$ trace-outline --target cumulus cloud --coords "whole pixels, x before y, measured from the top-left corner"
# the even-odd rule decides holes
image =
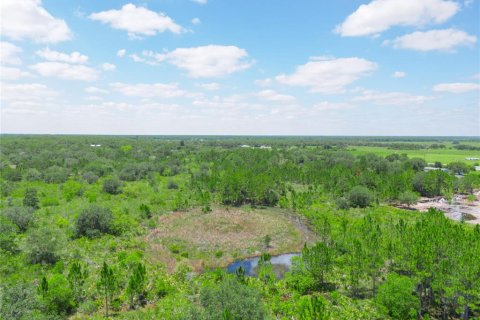
[[[432,23],[435,24],[443,23],[457,13],[460,9],[459,4],[453,1],[445,0],[374,0],[367,4],[360,5],[357,10],[347,17],[344,22],[336,27],[335,31],[343,36],[362,36],[378,34],[394,26],[421,26]]]
[[[376,70],[377,66],[375,63],[364,59],[355,57],[347,58],[329,58],[320,57],[312,59],[305,64],[297,67],[294,73],[290,75],[281,74],[275,78],[280,83],[293,86],[301,86],[310,87],[312,92],[316,92],[320,93],[329,94],[341,93],[345,91],[345,87],[360,78],[367,75]]]
[[[21,59],[20,59],[19,55],[22,51],[23,50],[19,47],[13,44],[8,42],[0,41],[0,62],[3,64],[9,64],[18,65],[22,63]]]
[[[36,54],[44,59],[49,61],[62,62],[71,63],[76,64],[74,63],[82,64],[87,62],[88,60],[88,56],[80,54],[79,52],[73,52],[69,54],[64,53],[52,50],[48,48],[44,48],[44,49],[37,51]]]
[[[207,0],[192,0],[192,1],[197,3],[200,4],[205,4],[209,1]]]
[[[254,84],[263,87],[267,87],[271,85],[273,81],[271,78],[266,78],[264,79],[258,79],[254,81]]]
[[[424,32],[418,31],[399,37],[392,41],[394,48],[408,49],[422,51],[430,51],[435,50],[450,51],[459,46],[463,46],[474,45],[477,41],[476,36],[470,35],[463,31],[450,28],[451,29],[432,30]],[[388,44],[391,42],[386,42],[384,43]]]
[[[433,91],[438,92],[446,92],[459,94],[457,93],[463,93],[475,91],[479,91],[480,89],[480,84],[478,83],[441,83],[439,84],[438,84],[433,87]]]
[[[27,39],[39,43],[56,43],[71,39],[72,34],[68,26],[64,20],[55,18],[46,10],[42,6],[41,0],[2,0],[0,3],[0,11],[2,14],[2,24],[0,30],[1,35],[14,40],[22,40]]]
[[[266,89],[261,91],[257,93],[257,96],[261,99],[269,101],[280,102],[290,102],[295,101],[295,97],[290,95],[281,94],[275,91],[270,89]]]
[[[5,83],[1,83],[2,92],[1,99],[2,106],[1,111],[7,113],[14,113],[33,114],[46,113],[44,108],[51,105],[55,100],[59,93],[42,84],[36,83],[23,83],[19,84]]]
[[[43,76],[50,77],[56,77],[61,79],[72,80],[89,81],[93,81],[98,79],[99,74],[97,70],[83,65],[74,65],[66,63],[58,62],[41,62],[29,67],[34,70],[39,74]]]
[[[94,94],[105,94],[109,92],[108,90],[103,89],[92,86],[85,88],[85,92],[87,93]]]
[[[91,14],[89,18],[102,23],[111,25],[112,28],[127,31],[130,38],[137,38],[143,36],[151,36],[168,31],[178,34],[184,31],[182,27],[174,22],[174,20],[161,12],[155,12],[143,7],[138,7],[131,3],[125,5],[119,10],[114,9]]]
[[[125,56],[126,52],[126,49],[121,49],[117,51],[117,55],[118,57],[122,57]]]
[[[23,71],[21,69],[10,67],[8,67],[0,65],[0,71],[1,79],[4,80],[17,80],[21,78],[27,77],[31,77],[32,76],[29,72]]]
[[[201,24],[201,20],[197,17],[195,19],[194,17],[191,21],[192,24],[197,25]]]
[[[116,69],[116,65],[109,63],[103,63],[101,66],[102,70],[107,71],[114,71]]]
[[[218,83],[212,82],[214,83],[207,83],[199,84],[198,86],[205,90],[214,91],[218,90],[220,89],[220,85]]]
[[[400,105],[421,104],[429,100],[433,99],[433,97],[424,96],[420,95],[412,95],[408,93],[400,92],[381,92],[370,90],[366,90],[361,94],[363,95],[353,98],[353,101],[366,102],[370,102],[377,105]]]
[[[187,94],[186,92],[179,88],[178,83],[170,83],[166,84],[162,83],[156,83],[148,84],[142,83],[134,84],[118,83],[114,83],[110,85],[113,90],[122,94],[126,96],[146,98],[152,98],[156,97],[165,98],[173,98],[183,96]]]
[[[406,77],[407,74],[405,72],[399,71],[397,71],[393,73],[392,76],[392,77],[397,78],[402,78]]]
[[[222,77],[232,73],[244,70],[251,66],[253,62],[247,59],[248,55],[246,50],[234,46],[212,45],[203,46],[188,48],[178,48],[172,51],[165,53],[157,53],[150,51],[143,51],[143,56],[150,59],[149,61],[135,54],[129,56],[136,62],[143,62],[151,64],[157,64],[163,62],[167,62],[179,68],[188,72],[188,76],[195,78],[213,78]]]
[[[354,105],[347,103],[331,102],[327,101],[323,101],[321,102],[316,104],[312,107],[312,111],[332,111],[350,109],[354,107]]]

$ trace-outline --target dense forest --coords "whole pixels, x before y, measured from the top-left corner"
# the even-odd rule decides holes
[[[13,136],[4,134],[1,138],[0,165],[1,174],[0,233],[0,319],[101,319],[105,317],[125,319],[480,319],[480,226],[448,219],[441,211],[434,209],[424,213],[410,209],[421,197],[451,199],[457,194],[463,194],[473,201],[480,186],[480,173],[474,170],[478,163],[460,160],[430,163],[420,156],[410,156],[408,150],[438,150],[478,152],[479,140],[457,138],[257,137]],[[311,235],[308,242],[301,240],[291,232],[280,235],[267,229],[249,239],[237,240],[246,248],[232,253],[218,246],[212,251],[189,245],[189,232],[173,237],[169,223],[187,223],[184,215],[199,211],[194,218],[215,220],[220,211],[226,219],[219,232],[229,241],[244,228],[254,228],[253,218],[265,219],[285,214],[292,221],[303,221]],[[289,236],[297,242],[286,250],[301,253],[293,259],[291,269],[281,277],[276,277],[271,259],[282,251],[281,245]],[[256,277],[247,276],[241,268],[230,274],[224,269],[231,261],[260,255]],[[371,153],[357,154],[351,150],[360,145],[389,151],[387,156]],[[233,218],[236,209],[246,214],[245,222],[230,226],[229,215]]]

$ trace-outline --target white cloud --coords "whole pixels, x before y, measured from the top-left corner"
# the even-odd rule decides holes
[[[17,80],[24,77],[31,77],[32,75],[28,72],[22,71],[21,69],[9,67],[1,66],[0,64],[0,75],[2,80]]]
[[[42,84],[36,83],[25,83],[19,84],[5,83],[1,83],[2,92],[1,99],[2,106],[1,111],[7,113],[15,113],[32,114],[45,113],[44,108],[51,105],[58,95],[58,92],[55,91]]]
[[[403,78],[407,76],[408,75],[404,72],[400,71],[397,71],[393,73],[392,76],[392,77],[397,78]]]
[[[29,67],[34,70],[42,76],[53,77],[69,80],[93,81],[98,79],[98,70],[86,66],[80,65],[72,65],[67,63],[55,62],[41,62]]]
[[[470,35],[462,31],[454,29],[442,29],[440,30],[432,30],[424,32],[419,31],[399,37],[392,41],[394,47],[397,48],[408,49],[422,51],[440,50],[449,51],[458,46],[473,45],[477,42],[476,36]]]
[[[116,69],[116,65],[109,63],[103,63],[101,66],[104,71],[114,71]]]
[[[200,4],[205,4],[209,1],[207,0],[192,0],[192,1],[197,3]]]
[[[421,104],[429,100],[433,99],[433,97],[412,95],[407,93],[399,92],[389,92],[385,93],[371,90],[366,90],[361,94],[363,95],[353,98],[353,101],[371,102],[377,105],[402,105],[417,104]]]
[[[263,79],[259,79],[254,81],[254,84],[262,87],[267,87],[271,85],[273,81],[272,80],[271,78],[267,78]]]
[[[72,34],[68,26],[65,21],[54,17],[41,6],[41,0],[2,0],[0,3],[0,9],[2,21],[0,30],[0,34],[14,40],[19,40],[28,39],[38,43],[56,43],[71,39]]]
[[[475,91],[479,91],[480,89],[480,84],[478,83],[440,83],[442,84],[438,84],[433,87],[433,91],[438,92],[460,93],[463,93]]]
[[[96,21],[99,21],[105,24],[110,24],[112,28],[127,31],[130,38],[137,38],[141,36],[151,36],[168,31],[177,34],[183,32],[183,28],[174,22],[175,21],[163,13],[151,11],[143,7],[138,7],[131,3],[125,5],[119,10],[114,9],[91,14],[89,18]]]
[[[85,88],[85,90],[86,93],[95,94],[104,94],[109,93],[109,91],[104,89],[102,89],[95,87],[92,86]]]
[[[437,0],[375,0],[367,4],[363,4],[359,6],[357,10],[347,17],[347,19],[340,25],[336,27],[335,31],[343,36],[361,36],[378,34],[394,26],[422,26],[431,23],[437,24],[445,22],[459,11],[459,4],[453,1]]]
[[[354,105],[346,103],[340,103],[324,101],[314,105],[312,108],[312,111],[332,111],[350,109],[354,107]]]
[[[87,62],[88,60],[88,56],[80,54],[79,52],[73,52],[69,54],[64,53],[52,50],[48,48],[44,48],[44,49],[37,51],[36,54],[46,60],[51,61],[60,62],[73,63],[77,63],[82,64]]]
[[[192,24],[197,25],[201,24],[201,20],[197,17],[196,17],[192,19],[191,22]]]
[[[18,55],[22,52],[21,48],[13,44],[8,42],[0,41],[0,62],[3,64],[9,64],[18,65],[22,63],[21,59]]]
[[[218,83],[212,82],[214,83],[207,83],[199,84],[198,86],[204,89],[204,90],[215,91],[220,89],[220,85]]]
[[[154,59],[154,61],[147,61],[135,54],[130,56],[135,62],[143,62],[151,64],[156,64],[165,61],[179,68],[187,71],[189,76],[195,78],[211,78],[222,77],[232,73],[244,70],[250,67],[254,62],[247,60],[248,54],[245,50],[234,46],[209,45],[189,48],[178,48],[170,52],[164,53],[157,53],[150,51],[144,51],[142,55]]]
[[[298,67],[293,74],[289,75],[282,74],[275,78],[280,83],[293,86],[301,86],[310,87],[312,92],[316,92],[328,94],[332,94],[344,92],[346,86],[357,80],[361,77],[369,74],[377,68],[376,64],[370,61],[356,57],[348,58],[318,58],[313,58],[307,63]]]
[[[117,51],[117,56],[120,57],[124,57],[126,53],[126,49],[121,49]]]
[[[164,83],[143,84],[145,83],[133,84],[118,83],[114,83],[110,85],[113,90],[121,93],[126,96],[146,98],[152,98],[156,97],[165,98],[173,98],[183,96],[187,94],[186,92],[180,89],[177,83],[163,84]]]
[[[257,94],[258,97],[264,100],[278,102],[291,102],[296,100],[294,96],[277,93],[276,91],[270,89],[266,89],[259,92]]]

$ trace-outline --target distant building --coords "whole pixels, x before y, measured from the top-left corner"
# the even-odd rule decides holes
[[[468,160],[475,161],[477,160],[480,160],[480,158],[474,157],[468,157],[464,159]]]
[[[475,166],[474,169],[475,167],[475,171],[480,171],[480,166]]]
[[[101,147],[101,144],[90,144],[91,147]]]
[[[245,144],[240,146],[242,147],[240,148],[250,148],[250,146]]]
[[[271,149],[271,146],[262,145],[258,148],[263,149]]]

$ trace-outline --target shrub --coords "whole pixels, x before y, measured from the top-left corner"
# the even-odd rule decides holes
[[[0,319],[38,319],[34,316],[39,314],[40,305],[36,297],[35,289],[32,285],[24,283],[17,283],[13,284],[2,285],[0,289],[2,293],[0,296]]]
[[[20,170],[7,167],[6,169],[2,170],[2,174],[1,175],[3,179],[14,182],[19,181],[21,181],[22,177]]]
[[[349,192],[348,197],[349,205],[352,207],[357,207],[364,208],[369,206],[373,200],[373,196],[371,192],[368,188],[361,186],[356,186]]]
[[[59,258],[58,252],[60,243],[59,242],[59,236],[58,232],[50,227],[41,227],[34,230],[28,235],[26,243],[26,249],[27,257],[30,263],[34,264],[38,263],[47,264],[53,264],[57,262]]]
[[[399,195],[398,199],[400,203],[409,206],[416,203],[418,200],[418,196],[415,192],[409,191],[405,191]]]
[[[26,171],[25,176],[25,180],[30,181],[40,181],[42,177],[41,173],[36,169],[34,168],[30,168]]]
[[[103,208],[95,205],[93,205],[83,210],[79,215],[76,222],[76,236],[78,237],[85,236],[89,238],[99,237],[102,233],[110,233],[113,216],[111,210],[107,208]]]
[[[96,182],[99,178],[99,176],[92,172],[87,172],[83,174],[82,177],[88,184],[92,184]]]
[[[19,230],[23,232],[27,230],[28,227],[32,220],[34,211],[33,208],[29,207],[12,207],[4,209],[3,214],[6,217],[17,226]]]
[[[69,283],[62,274],[55,274],[48,282],[48,288],[44,294],[43,299],[49,312],[59,315],[66,315],[71,314],[74,309],[76,305],[74,298],[73,291],[70,286]]]
[[[113,178],[111,179],[105,180],[103,184],[103,190],[108,193],[113,195],[120,194],[122,191],[122,185],[121,181],[115,178]]]
[[[33,188],[27,188],[25,191],[23,202],[23,204],[25,207],[29,207],[34,209],[38,209],[39,207],[39,200],[37,194],[37,190]]]
[[[63,184],[62,191],[63,197],[68,201],[72,201],[74,197],[82,195],[84,190],[82,184],[74,180],[69,179],[64,185]]]
[[[170,189],[178,189],[179,187],[177,183],[172,180],[169,180],[167,184],[167,188]]]
[[[215,286],[208,286],[202,289],[200,293],[200,301],[205,310],[206,318],[214,320],[217,319],[225,319],[225,313],[231,314],[229,319],[244,319],[246,320],[265,319],[266,315],[261,300],[260,293],[254,288],[246,285],[233,278],[227,278],[219,284]]]
[[[12,222],[8,219],[2,215],[0,215],[0,251],[4,250],[11,253],[17,253],[16,235],[19,230],[17,226]]]
[[[379,286],[378,291],[375,298],[375,302],[385,309],[384,312],[394,319],[416,319],[416,310],[418,310],[419,304],[419,299],[413,294],[415,286],[414,280],[404,276],[392,273],[387,276],[387,280],[383,284]]]
[[[44,177],[44,181],[48,183],[61,183],[65,182],[68,178],[70,173],[69,170],[65,169],[65,168],[57,166],[53,166],[46,169],[43,175]]]

